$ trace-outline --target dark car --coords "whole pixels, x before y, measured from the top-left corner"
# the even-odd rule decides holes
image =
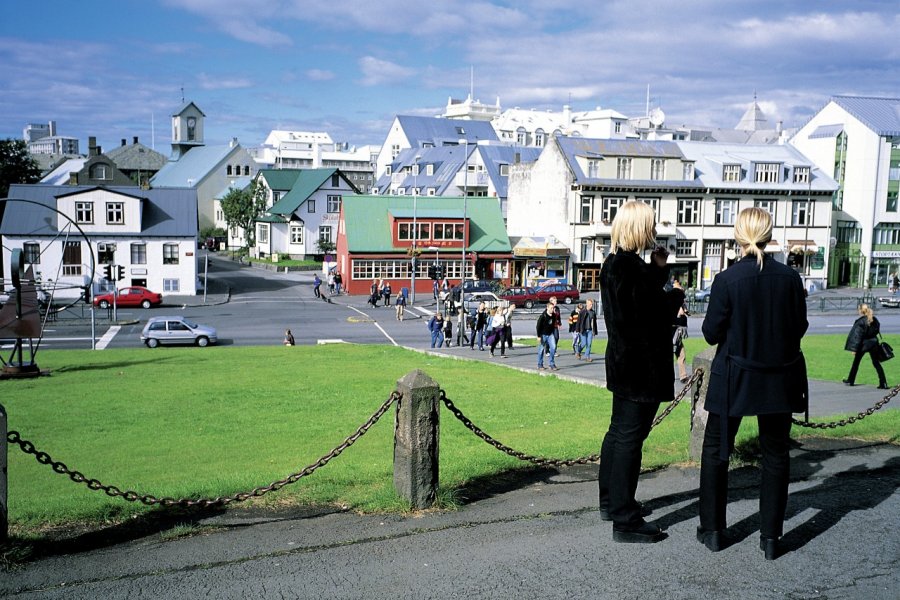
[[[518,307],[532,308],[539,300],[534,288],[525,286],[527,287],[511,287],[499,295],[501,299],[506,300]]]
[[[144,287],[136,286],[119,289],[116,301],[117,306],[122,307],[139,307],[147,308],[158,305],[162,303],[162,298],[161,294],[152,292]],[[113,305],[113,292],[96,295],[93,300],[94,305],[103,308],[107,308]]]
[[[566,304],[570,304],[579,300],[580,295],[576,287],[570,284],[548,284],[534,290],[539,302],[548,302],[551,296],[555,296],[558,302],[562,302]]]

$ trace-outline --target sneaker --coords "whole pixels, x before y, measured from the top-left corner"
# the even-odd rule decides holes
[[[561,370],[556,366],[554,365],[550,367],[550,370],[557,371]]]
[[[645,522],[637,526],[627,527],[613,526],[613,541],[621,543],[656,543],[666,538],[667,534],[660,529],[657,525]]]

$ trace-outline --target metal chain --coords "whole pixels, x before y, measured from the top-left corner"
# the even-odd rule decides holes
[[[149,494],[141,495],[132,490],[123,491],[112,485],[105,485],[96,479],[90,479],[80,472],[70,468],[62,462],[54,461],[46,452],[38,451],[30,441],[21,439],[19,432],[15,431],[8,432],[7,439],[9,443],[18,445],[24,453],[34,455],[39,464],[50,465],[54,472],[68,476],[73,482],[83,483],[91,490],[102,491],[111,497],[120,497],[128,501],[138,501],[149,506],[155,505],[188,507],[226,505],[247,500],[254,497],[259,497],[269,492],[278,490],[286,485],[291,484],[312,473],[335,458],[352,445],[374,425],[393,403],[400,399],[400,394],[394,390],[390,396],[372,415],[367,421],[335,448],[315,462],[299,471],[266,486],[254,488],[251,492],[242,492],[224,497],[191,499],[187,498],[176,499],[169,497],[158,498]]]
[[[495,439],[477,426],[446,396],[446,392],[442,389],[440,393],[440,398],[449,410],[470,430],[478,437],[490,445],[512,457],[541,466],[571,466],[577,464],[595,463],[600,460],[600,455],[596,454],[574,459],[556,459],[529,455],[514,449]],[[698,369],[669,406],[653,421],[651,428],[657,426],[675,407],[683,398],[694,383],[702,380],[703,373],[702,369]]]
[[[871,407],[855,415],[842,420],[820,423],[815,423],[807,421],[802,421],[792,417],[792,423],[802,427],[817,429],[835,428],[848,425],[856,422],[872,414],[884,406],[894,397],[900,392],[900,385],[897,385],[882,399],[877,402]]]

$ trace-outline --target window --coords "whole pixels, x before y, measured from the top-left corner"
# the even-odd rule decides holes
[[[308,213],[315,213],[316,211],[315,203],[315,199],[308,199],[307,202],[307,209]]]
[[[651,159],[651,180],[663,180],[665,177],[665,159]]]
[[[335,187],[335,188],[339,187],[340,183],[340,177],[338,173],[334,173],[331,177],[331,187]]]
[[[862,235],[862,230],[858,223],[851,221],[841,221],[837,221],[836,236],[837,241],[843,243],[860,243]]]
[[[230,164],[226,166],[226,174],[227,176],[231,176],[233,173],[232,164],[231,166]]]
[[[93,223],[93,202],[76,202],[75,204],[76,222],[79,223]]]
[[[179,248],[178,244],[174,243],[167,243],[163,245],[163,264],[179,264]]]
[[[896,224],[881,224],[873,230],[873,245],[900,245],[900,225]]]
[[[654,213],[656,219],[659,220],[659,198],[651,197],[639,197],[635,199],[644,203],[648,205],[653,209]]]
[[[614,132],[618,134],[622,132],[622,122],[620,121],[614,121]]]
[[[250,174],[250,167],[249,165],[245,165],[243,168],[243,172],[244,176],[249,176]]]
[[[736,206],[736,201],[728,199],[716,199],[716,208],[715,223],[718,225],[733,225],[734,223]]]
[[[89,177],[92,179],[97,179],[104,180],[111,179],[109,169],[107,164],[102,163],[98,163],[91,166],[89,172]]]
[[[176,292],[180,292],[180,279],[163,279],[163,291],[169,293]]]
[[[898,212],[898,191],[889,189],[887,193],[886,200],[886,212]]]
[[[77,276],[82,274],[81,242],[77,241],[66,241],[63,251],[63,276]]]
[[[694,162],[683,162],[683,181],[692,181],[694,178]]]
[[[594,198],[593,196],[581,196],[580,223],[590,223],[593,219],[592,215]]]
[[[508,164],[503,163],[499,165],[499,171],[500,175],[505,177],[509,175],[509,164]]]
[[[431,187],[429,188],[427,188],[427,195],[430,196],[435,196],[436,194],[436,189]]]
[[[115,262],[115,253],[116,247],[114,243],[98,243],[97,261],[102,264],[111,264]]]
[[[147,264],[147,249],[145,243],[130,243],[131,264]]]
[[[616,179],[631,179],[632,158],[617,158],[617,172]]]
[[[699,199],[687,199],[683,198],[678,200],[678,224],[686,225],[699,223]]]
[[[418,233],[416,240],[427,240],[431,238],[430,232],[431,228],[429,223],[417,223]]]
[[[811,225],[811,213],[810,215],[811,207],[809,201],[803,200],[796,200],[792,202],[792,225],[795,226]]]
[[[303,226],[299,225],[290,225],[290,244],[303,244]]]
[[[321,225],[319,229],[318,241],[321,242],[328,243],[332,242],[332,226]]]
[[[257,243],[262,244],[268,244],[269,238],[269,225],[265,223],[257,223]]]
[[[328,195],[326,209],[328,213],[339,213],[341,208],[342,196],[340,195]]]
[[[394,159],[398,156],[400,152],[400,148],[399,144],[392,144],[391,149],[391,153],[392,159]]]
[[[462,223],[434,223],[433,228],[434,228],[433,237],[434,240],[464,240],[464,229]]]
[[[696,240],[678,239],[676,242],[676,257],[691,257],[695,256]]]
[[[543,130],[539,128],[535,132],[535,146],[539,147],[543,147],[545,144],[545,135]]]
[[[780,167],[780,163],[757,163],[755,170],[755,183],[778,183],[780,180],[779,175]]]
[[[516,143],[520,145],[526,145],[527,139],[527,131],[521,127],[517,129],[516,138]]]
[[[626,198],[620,197],[603,197],[602,220],[605,223],[611,223],[615,217],[618,209],[621,206],[626,202]]]
[[[418,176],[420,172],[420,164],[416,163],[411,166],[411,174],[414,176]]]
[[[24,261],[28,264],[40,264],[40,245],[36,242],[26,242],[23,246]]]
[[[761,208],[767,211],[771,215],[774,226],[775,221],[777,201],[775,200],[754,200],[754,207]]]
[[[400,222],[402,223],[398,223],[398,240],[412,240],[412,228],[411,223]]]
[[[124,203],[120,202],[107,202],[106,204],[107,224],[124,224]]]
[[[810,167],[806,166],[802,167],[795,167],[794,172],[793,183],[810,183]]]
[[[594,262],[594,240],[589,238],[581,240],[581,249],[580,258],[581,262]]]
[[[741,179],[742,169],[740,164],[725,164],[723,167],[723,171],[722,178],[723,182],[739,182]]]
[[[385,168],[385,174],[387,175],[391,175],[392,173],[392,167],[391,165],[387,165]]]
[[[430,163],[426,165],[426,175],[429,176],[433,176],[434,174],[434,165]]]
[[[587,177],[591,178],[595,178],[599,177],[599,167],[600,161],[595,159],[590,159],[587,163],[588,170]]]

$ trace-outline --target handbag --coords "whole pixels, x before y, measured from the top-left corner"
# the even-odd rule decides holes
[[[880,341],[876,349],[876,357],[879,362],[885,362],[893,358],[894,354],[892,346],[886,342]]]

